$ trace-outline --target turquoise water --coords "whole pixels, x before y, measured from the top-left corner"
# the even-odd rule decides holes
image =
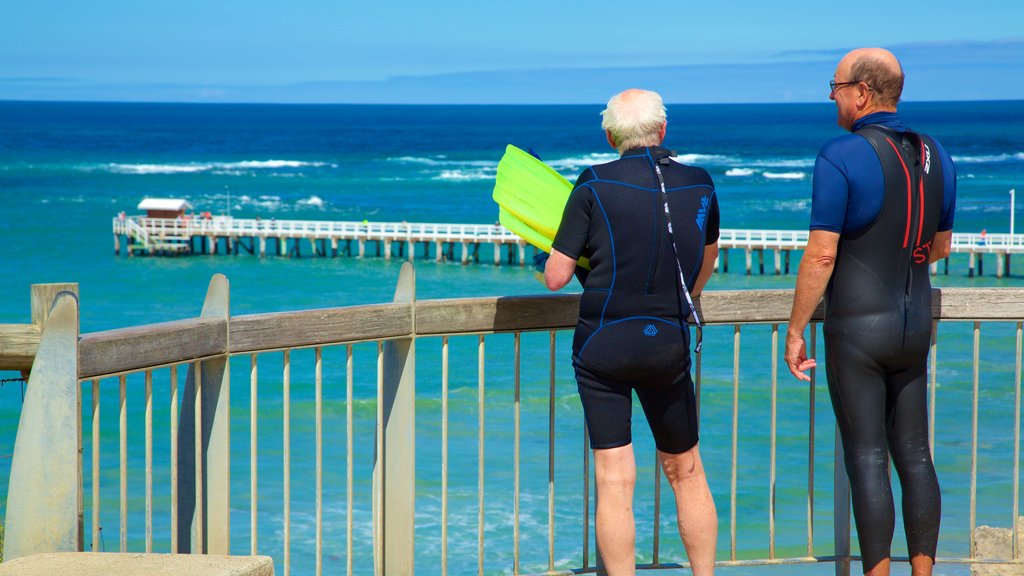
[[[109,221],[145,196],[182,197],[201,210],[261,218],[490,223],[498,217],[489,195],[495,168],[506,143],[533,148],[566,176],[611,157],[598,127],[600,107],[572,106],[233,106],[0,103],[0,200],[5,247],[0,256],[0,323],[28,322],[31,283],[79,282],[83,333],[198,315],[210,275],[223,272],[231,281],[232,314],[353,305],[391,300],[400,263],[373,258],[302,259],[238,257],[115,258]],[[717,184],[724,228],[804,228],[809,218],[810,173],[817,147],[839,132],[831,105],[670,106],[669,144],[687,161],[707,167]],[[1024,190],[1024,102],[905,104],[906,122],[935,136],[954,157],[959,170],[956,231],[1009,231],[1009,188]],[[936,459],[945,496],[941,556],[966,556],[969,493],[971,345],[969,325],[945,325],[940,329]],[[740,558],[767,555],[769,329],[748,326],[741,347],[737,545]],[[984,325],[983,338],[978,523],[1007,526],[1012,517],[1013,327]],[[452,339],[449,568],[454,573],[473,573],[476,566],[477,360],[476,337]],[[512,336],[487,338],[485,558],[493,573],[506,573],[512,565]],[[524,335],[522,372],[522,567],[539,571],[547,565],[547,335]],[[432,573],[440,560],[440,342],[431,338],[418,342],[417,566]],[[568,357],[569,333],[558,336],[556,359],[556,566],[581,565],[582,424]],[[720,515],[720,558],[729,554],[732,363],[732,329],[707,330],[702,411],[703,452]],[[779,374],[778,555],[805,555],[808,388]],[[259,472],[259,550],[283,561],[281,354],[260,357]],[[292,564],[297,574],[312,571],[313,352],[300,351],[292,359]],[[328,349],[325,353],[325,566],[334,571],[345,566],[344,351]],[[355,347],[355,573],[366,573],[370,565],[369,472],[372,456],[376,346]],[[486,247],[481,264],[416,262],[418,298],[542,293],[529,270],[490,264]],[[249,550],[248,358],[233,360],[232,551]],[[118,544],[117,382],[103,381],[102,524],[105,528],[100,548],[113,551]],[[824,383],[816,390],[815,553],[830,554],[832,420]],[[155,550],[169,550],[168,390],[166,370],[155,374]],[[143,547],[143,513],[142,378],[129,377],[129,541],[131,550]],[[635,437],[640,475],[636,505],[641,560],[651,561],[653,449],[639,412]],[[729,274],[716,274],[709,289],[792,288],[794,276],[744,276],[736,253]],[[0,455],[10,455],[21,397],[16,382],[0,388]],[[1020,286],[1020,268],[1009,278],[967,278],[965,256],[934,282],[941,286]],[[663,499],[661,559],[682,558],[667,492]],[[902,553],[898,526],[894,554]]]

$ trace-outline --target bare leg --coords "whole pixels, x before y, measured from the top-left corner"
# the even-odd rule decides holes
[[[636,477],[636,470],[632,444],[609,449],[594,449],[594,453],[597,496],[596,531],[598,548],[609,576],[631,576],[635,574],[635,527],[632,503]]]
[[[931,576],[933,572],[934,562],[932,558],[923,554],[919,554],[910,559],[912,570],[912,576]]]
[[[695,576],[704,576],[713,574],[716,549],[718,522],[716,510],[699,454],[698,446],[694,446],[691,450],[680,454],[670,454],[659,451],[658,456],[666,476],[675,494],[679,531]]]

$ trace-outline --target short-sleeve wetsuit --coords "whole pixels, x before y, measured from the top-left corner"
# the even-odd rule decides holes
[[[888,460],[890,450],[903,490],[903,515],[910,558],[922,554],[934,559],[938,535],[941,499],[929,448],[926,400],[926,365],[932,326],[929,260],[934,233],[952,229],[955,200],[955,172],[951,159],[933,138],[909,131],[894,113],[874,113],[855,122],[851,133],[828,142],[822,149],[815,163],[811,229],[841,233],[834,270],[825,294],[826,309],[824,327],[829,391],[843,442],[858,535],[865,573],[889,556],[895,521]]]
[[[704,247],[718,241],[719,213],[713,182],[705,170],[666,160],[671,152],[661,147],[629,149],[618,160],[588,168],[580,175],[566,206],[552,247],[570,258],[589,257],[591,270],[585,281],[573,346],[573,363],[593,449],[620,447],[631,443],[631,395],[634,388],[646,414],[659,451],[681,454],[694,446],[698,439],[695,397],[690,372],[688,309],[683,300],[655,164],[659,160],[672,220],[672,236],[678,249],[678,262],[691,288],[702,266]]]

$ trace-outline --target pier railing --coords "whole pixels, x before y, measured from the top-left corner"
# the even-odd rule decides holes
[[[27,461],[20,434],[12,466],[6,528],[9,554],[20,555],[48,546],[101,550],[267,554],[274,557],[282,573],[351,573],[411,574],[415,563],[431,573],[570,573],[599,572],[600,558],[593,545],[591,467],[565,342],[576,319],[578,295],[417,301],[412,266],[404,265],[392,304],[230,316],[228,279],[215,275],[199,318],[78,335],[74,285],[34,287],[32,329],[0,325],[0,369],[19,367],[34,356],[21,426],[65,431],[64,443],[80,448],[66,460]],[[702,422],[702,446],[722,525],[718,566],[835,563],[836,574],[848,574],[852,562],[849,495],[831,415],[813,372],[811,386],[797,385],[786,374],[779,394],[779,330],[788,317],[791,291],[705,292],[699,304],[708,327],[704,354],[696,356],[694,369]],[[942,289],[934,292],[933,314],[938,334],[973,338],[972,352],[945,360],[938,342],[933,340],[930,377],[931,435],[941,478],[969,476],[968,494],[945,495],[964,506],[945,506],[939,562],[1022,564],[1018,548],[998,559],[979,557],[974,536],[979,498],[995,505],[1017,543],[1018,521],[1021,353],[1024,289]],[[640,563],[654,570],[684,567],[671,520],[662,510],[661,479],[650,443],[636,437],[641,475],[636,503]],[[23,469],[51,468],[46,487],[63,486],[69,494],[64,507],[37,506],[39,487]],[[64,526],[72,544],[47,542],[32,529]],[[66,417],[55,421],[53,389],[62,384]],[[451,450],[452,434],[475,439],[476,450]],[[980,344],[982,322],[995,338],[983,364]],[[979,404],[1009,420],[984,426]],[[816,353],[818,315],[811,327],[811,355]],[[706,350],[732,351],[711,360]]]

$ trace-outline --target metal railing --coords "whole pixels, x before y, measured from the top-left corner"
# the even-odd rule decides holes
[[[91,394],[78,439],[86,449],[80,529],[92,537],[78,545],[100,551],[115,548],[103,531],[117,509],[117,550],[270,554],[284,572],[410,574],[414,563],[440,566],[440,573],[537,572],[563,574],[599,571],[600,559],[592,545],[592,470],[564,342],[577,317],[578,295],[416,301],[412,266],[405,264],[391,304],[230,317],[227,279],[215,276],[199,318],[81,335],[76,356],[78,379]],[[720,511],[728,501],[728,548],[721,537],[718,566],[835,563],[837,574],[849,574],[851,555],[849,496],[831,413],[818,414],[826,397],[817,393],[815,380],[797,396],[779,396],[779,329],[789,314],[790,290],[706,292],[699,303],[707,325],[705,352],[695,357],[694,371],[702,424],[702,452]],[[945,432],[964,420],[963,407],[971,405],[969,494],[965,539],[961,506],[945,510],[944,533],[959,537],[941,542],[939,562],[1020,564],[1020,550],[1003,559],[978,558],[974,542],[979,492],[1008,481],[1003,470],[979,468],[979,453],[991,467],[993,454],[979,445],[979,403],[986,401],[982,386],[981,325],[992,323],[998,360],[987,363],[990,372],[1012,373],[1012,438],[1012,501],[998,506],[1017,541],[1022,326],[1024,301],[1023,289],[942,289],[934,292],[935,333],[959,338],[958,324],[969,321],[974,342],[968,360],[950,352],[955,366],[971,365],[970,393],[955,387],[966,379],[947,372],[937,381],[938,339],[933,340],[930,377],[931,435],[941,474],[960,474],[968,456],[952,450],[967,438],[935,438],[937,389],[957,400],[938,423]],[[638,546],[641,565],[652,570],[688,566],[666,558],[681,554],[677,539],[662,539],[661,473],[653,463],[653,445],[636,435],[641,477],[637,490]],[[1011,443],[1005,425],[984,432],[987,445]],[[117,399],[117,423],[101,417],[101,408]],[[457,426],[462,450],[451,452],[451,427]],[[32,373],[43,372],[53,358],[38,357]],[[155,445],[167,443],[169,452],[154,464]],[[707,358],[707,350],[729,350],[733,357]],[[832,515],[815,506],[823,500],[833,502]],[[814,351],[819,309],[809,342]],[[293,477],[306,479],[297,493]],[[476,454],[467,450],[476,434]]]

